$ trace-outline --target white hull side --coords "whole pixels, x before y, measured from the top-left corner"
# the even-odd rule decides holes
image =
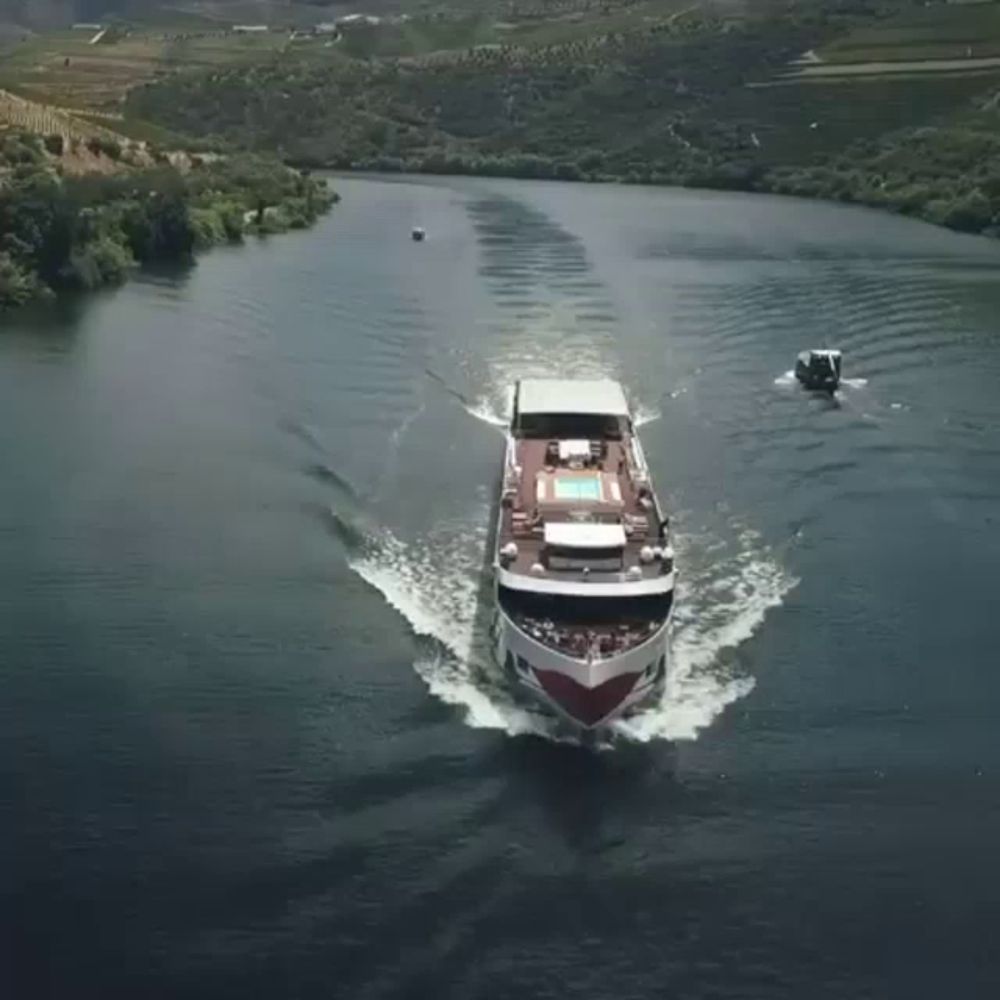
[[[670,635],[670,616],[665,620],[661,628],[644,643],[621,654],[589,662],[564,655],[542,644],[519,629],[497,603],[492,628],[492,643],[496,661],[509,680],[517,689],[577,727],[590,730],[605,726],[639,706],[661,696],[671,672]]]

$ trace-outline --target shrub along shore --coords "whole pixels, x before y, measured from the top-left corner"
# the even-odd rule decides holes
[[[92,289],[121,282],[137,267],[153,263],[190,261],[198,250],[222,243],[238,243],[248,235],[273,233],[310,226],[338,200],[323,179],[285,166],[276,159],[249,155],[189,159],[185,170],[163,162],[131,167],[110,156],[113,172],[64,175],[61,143],[30,134],[8,132],[0,137],[0,311],[66,289]]]

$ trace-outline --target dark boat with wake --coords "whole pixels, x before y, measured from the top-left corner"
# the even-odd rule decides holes
[[[830,349],[815,349],[801,352],[798,356],[795,367],[795,378],[808,390],[834,392],[839,388],[841,381],[842,354],[840,350]]]

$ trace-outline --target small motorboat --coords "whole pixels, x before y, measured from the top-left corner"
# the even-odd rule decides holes
[[[807,389],[820,391],[835,392],[839,387],[841,380],[842,355],[840,350],[832,349],[816,349],[801,352],[798,356],[795,367],[795,378]]]
[[[426,234],[425,230],[420,227],[413,227],[411,234],[413,241],[419,242],[424,241]]]

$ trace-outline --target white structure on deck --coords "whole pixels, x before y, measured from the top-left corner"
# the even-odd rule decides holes
[[[617,382],[606,379],[580,380],[542,379],[522,379],[518,399],[518,414],[579,415],[617,416],[626,417],[629,413],[628,404],[621,386]]]
[[[620,523],[595,523],[547,522],[544,526],[544,541],[547,546],[556,546],[568,549],[623,549],[627,541],[624,529]]]

